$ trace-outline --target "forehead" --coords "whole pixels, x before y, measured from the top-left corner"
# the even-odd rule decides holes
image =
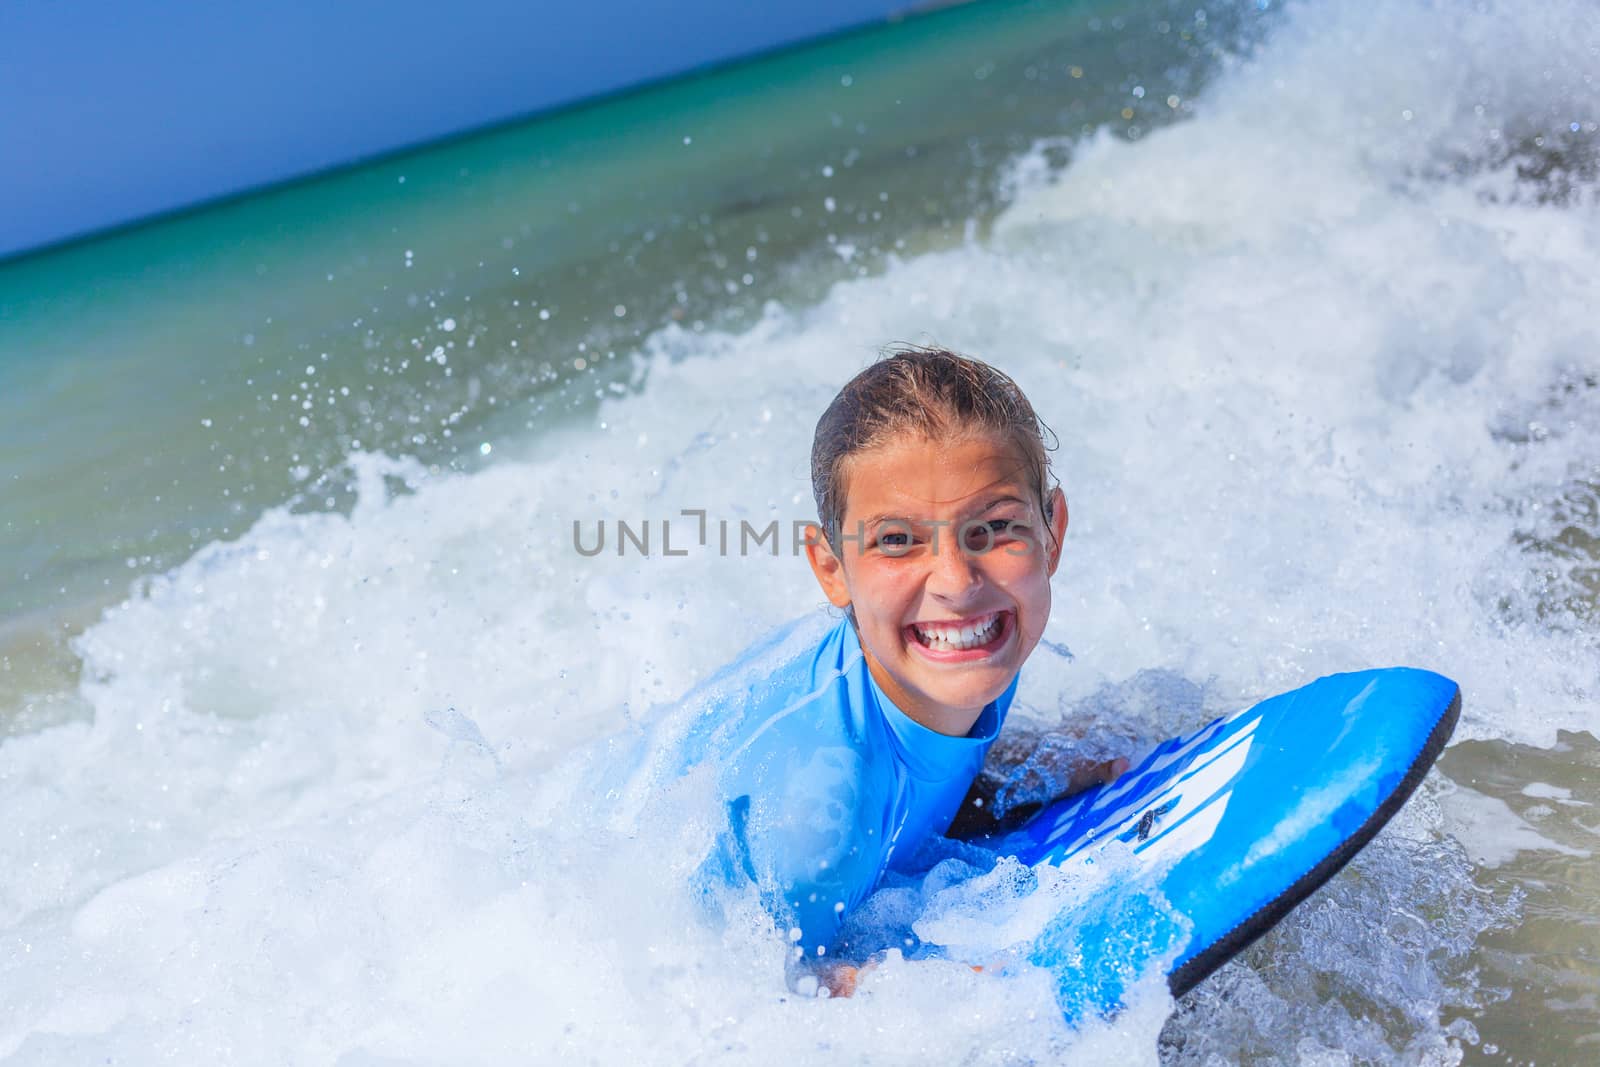
[[[847,457],[842,468],[847,516],[853,519],[873,515],[913,517],[965,510],[998,496],[1014,496],[1028,502],[1032,497],[1029,465],[1015,444],[990,434],[977,434],[936,441],[922,436],[903,436]]]

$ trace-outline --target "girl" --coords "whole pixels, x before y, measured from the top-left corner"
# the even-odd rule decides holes
[[[924,842],[947,831],[1007,716],[1024,663],[1044,632],[1068,514],[1062,489],[1052,483],[1041,424],[1016,382],[987,364],[942,350],[903,347],[862,371],[844,387],[818,421],[810,470],[821,525],[806,529],[807,559],[828,600],[845,614],[813,648],[753,687],[719,775],[728,818],[712,863],[721,877],[752,880],[793,944],[791,981],[813,974],[834,996],[851,992],[856,976],[851,945],[840,938],[842,923],[888,870],[903,867]],[[1119,759],[1075,774],[1070,791],[1116,776],[1127,764]]]

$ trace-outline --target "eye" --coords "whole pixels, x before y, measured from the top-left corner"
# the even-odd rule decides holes
[[[980,541],[999,539],[1009,534],[1015,534],[1027,530],[1025,524],[1020,520],[1008,518],[997,518],[988,520],[969,529],[969,540]]]
[[[908,523],[896,520],[885,523],[875,529],[870,547],[886,555],[893,557],[901,557],[914,550],[919,542],[916,530],[910,527]]]
[[[973,522],[965,527],[965,549],[969,552],[983,554],[1001,545],[1009,545],[1016,541],[1027,537],[1027,527],[1024,520],[1010,517],[991,519]]]

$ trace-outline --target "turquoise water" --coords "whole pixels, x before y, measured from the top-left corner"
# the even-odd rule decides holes
[[[887,259],[951,244],[994,211],[1000,168],[1039,138],[1117,121],[1137,129],[1181,115],[1165,98],[1188,93],[1203,74],[1215,27],[1152,29],[1159,12],[1128,15],[1113,7],[1000,3],[915,20],[508,128],[43,256],[0,264],[0,475],[9,495],[0,532],[0,634],[34,660],[50,657],[39,634],[78,624],[125,593],[129,578],[168,567],[214,538],[236,536],[266,506],[294,498],[320,505],[329,486],[309,487],[354,448],[399,450],[456,470],[474,466],[484,445],[504,444],[592,410],[596,391],[629,379],[628,354],[665,321],[712,328],[753,322],[765,301],[812,302],[836,280],[882,269]],[[1151,31],[1128,40],[1111,22],[1129,19]]]
[[[0,884],[1,1053],[20,1062],[217,1057],[279,1062],[728,1061],[929,1061],[1575,1062],[1600,1023],[1595,844],[1597,375],[1593,5],[1197,6],[987,2],[920,17],[0,266],[0,803],[24,830],[0,846],[5,869],[35,873]],[[1328,671],[1407,661],[1457,677],[1467,697],[1461,736],[1398,825],[1276,933],[1176,1006],[1156,989],[1119,1024],[1075,1035],[1058,1026],[1040,982],[995,983],[938,963],[888,965],[850,1004],[786,1003],[759,921],[708,932],[671,891],[697,849],[690,783],[647,783],[619,813],[590,803],[608,735],[676,697],[755,636],[819,600],[794,559],[576,557],[573,521],[806,517],[809,431],[831,392],[885,342],[929,339],[989,357],[1017,375],[1064,442],[1056,460],[1073,512],[1050,637],[1076,656],[1025,671],[1025,714],[1127,750]],[[983,910],[956,898],[927,901],[927,922],[971,925]]]

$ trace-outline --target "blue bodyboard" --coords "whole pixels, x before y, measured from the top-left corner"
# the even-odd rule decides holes
[[[1064,869],[1114,860],[1124,866],[1084,901],[1056,917],[1032,944],[1029,960],[1055,974],[1061,1007],[1069,1019],[1117,1010],[1131,985],[1159,960],[1175,996],[1184,993],[1271,927],[1333,875],[1382,828],[1420,782],[1451,735],[1461,703],[1456,682],[1422,669],[1396,668],[1330,676],[1163,743],[1120,778],[1045,808],[1021,829],[984,843],[1031,866],[1050,864]],[[1114,858],[1106,853],[1111,841],[1124,843]]]

